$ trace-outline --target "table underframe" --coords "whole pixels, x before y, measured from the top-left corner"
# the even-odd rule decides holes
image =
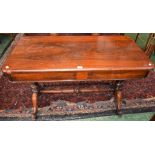
[[[103,90],[96,88],[97,89],[92,88],[94,89],[86,88],[84,89],[80,88],[82,89],[77,88],[71,89],[55,90],[49,89],[41,89],[39,86],[39,82],[35,82],[34,84],[33,82],[31,86],[32,90],[32,108],[33,106],[32,111],[32,120],[36,120],[37,119],[38,105],[38,96],[41,94],[46,94],[63,93],[78,93],[76,94],[81,93],[85,93],[98,92],[103,91]],[[118,115],[121,115],[122,113],[122,94],[121,90],[123,82],[124,81],[118,80],[114,80],[116,81],[112,81],[112,83],[111,83],[113,88],[114,100],[116,104],[116,111]]]

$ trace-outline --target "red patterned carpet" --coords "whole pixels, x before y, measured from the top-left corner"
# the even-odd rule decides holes
[[[50,107],[48,110],[50,109],[53,113],[56,112],[57,114],[62,113],[73,111],[77,111],[80,110],[84,112],[87,110],[90,110],[97,113],[98,109],[103,109],[105,110],[111,108],[111,104],[107,104],[103,105],[104,101],[112,98],[113,94],[109,86],[104,84],[104,82],[95,81],[90,84],[90,82],[81,82],[77,83],[73,82],[67,83],[61,83],[45,84],[48,87],[55,89],[55,88],[59,89],[69,87],[105,87],[106,90],[107,88],[107,93],[99,93],[71,94],[66,94],[40,95],[39,99],[40,105],[39,103],[39,107]],[[31,107],[31,91],[30,84],[21,83],[19,84],[9,82],[7,78],[3,76],[0,79],[0,109],[1,111],[6,110],[15,110],[21,111],[21,114],[24,109],[26,109]],[[128,100],[139,99],[154,98],[155,96],[155,72],[151,71],[147,78],[138,80],[125,81],[123,85],[123,95],[124,99]],[[134,107],[135,105],[137,107],[141,105],[135,103]],[[44,85],[44,84],[41,84],[41,88]],[[148,106],[149,108],[149,102],[147,102]],[[126,106],[128,105],[123,105]]]

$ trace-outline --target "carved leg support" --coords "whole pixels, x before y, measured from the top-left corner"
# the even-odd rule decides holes
[[[31,85],[32,91],[32,104],[33,108],[32,111],[33,109],[32,116],[32,120],[35,120],[37,118],[38,104],[38,88],[37,84],[33,84]]]
[[[121,115],[122,113],[122,95],[121,91],[122,81],[116,81],[115,84],[115,90],[114,95],[115,93],[115,98],[117,110],[117,114]]]

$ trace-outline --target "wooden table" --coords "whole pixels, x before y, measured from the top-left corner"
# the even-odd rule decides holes
[[[49,90],[39,90],[39,82],[66,81],[72,81],[95,80],[112,80],[114,85],[114,91],[117,111],[120,115],[121,111],[122,100],[121,89],[122,81],[130,79],[142,78],[146,77],[149,71],[154,68],[153,64],[147,57],[144,53],[136,44],[132,39],[126,36],[22,36],[14,48],[8,56],[5,62],[2,67],[3,73],[8,76],[11,81],[16,82],[32,82],[32,94],[33,114],[33,118],[37,118],[36,117],[38,106],[38,101],[37,101],[39,93],[54,93],[61,92],[65,93],[82,92],[90,92],[95,90],[84,89],[80,90],[74,89],[55,91]]]

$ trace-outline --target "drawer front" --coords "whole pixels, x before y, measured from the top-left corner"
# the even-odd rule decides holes
[[[92,80],[96,79],[101,80],[99,79],[103,80],[101,79],[106,80],[115,80],[119,79],[117,80],[121,79],[123,80],[127,79],[131,79],[142,78],[146,76],[148,71],[140,70],[142,71],[137,70],[139,71],[106,71],[90,72],[88,76],[88,77],[91,81]]]
[[[75,80],[76,78],[76,73],[72,72],[29,72],[27,73],[13,73],[11,77],[12,77],[12,81],[46,81],[61,80]]]

